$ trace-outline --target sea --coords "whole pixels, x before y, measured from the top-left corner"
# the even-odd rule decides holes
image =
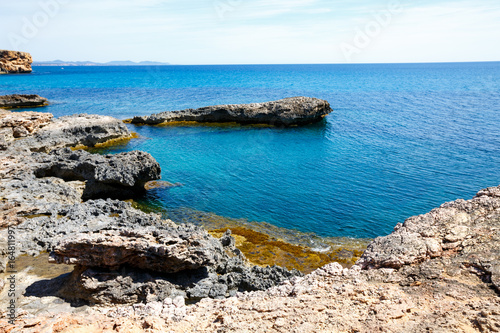
[[[169,126],[157,127],[126,125],[140,136],[126,144],[106,149],[107,154],[139,149],[148,152],[162,165],[162,180],[181,185],[149,191],[139,202],[155,208],[171,219],[181,222],[218,216],[236,221],[273,226],[290,232],[325,237],[372,238],[389,234],[396,224],[411,216],[425,213],[445,202],[461,198],[470,200],[479,189],[500,185],[500,62],[477,63],[275,65],[60,67],[35,67],[31,75],[0,75],[0,95],[17,93],[38,94],[50,99],[50,106],[37,110],[60,116],[82,113],[108,115],[123,119],[160,112],[213,105],[261,102],[296,96],[308,96],[327,100],[334,111],[320,123],[302,127],[282,128],[255,126]]]

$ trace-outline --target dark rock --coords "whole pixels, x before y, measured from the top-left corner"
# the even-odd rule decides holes
[[[189,121],[214,123],[233,122],[244,124],[268,124],[278,126],[282,126],[303,125],[318,122],[332,111],[328,102],[320,99],[305,97],[293,97],[271,102],[247,104],[210,106],[197,109],[189,109],[180,111],[164,112],[142,117],[135,117],[130,121],[135,124],[143,124],[154,125],[163,123]]]
[[[35,168],[35,174],[38,178],[47,177],[57,177],[67,181],[86,181],[83,197],[85,199],[104,197],[123,198],[132,198],[145,191],[144,186],[146,182],[161,178],[161,170],[157,161],[148,153],[136,151],[104,156],[90,153],[81,150],[75,151],[67,148],[55,151],[50,154],[41,154],[35,155],[35,160],[39,163]]]
[[[19,108],[36,107],[40,107],[48,105],[48,99],[33,94],[29,95],[24,95],[14,94],[12,95],[6,95],[0,96],[0,108]]]
[[[0,50],[0,74],[11,73],[32,73],[31,63],[32,65],[32,58],[30,54],[25,52],[12,51],[6,50]]]

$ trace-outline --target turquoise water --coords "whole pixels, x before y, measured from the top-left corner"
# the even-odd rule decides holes
[[[146,199],[153,204],[165,207],[175,218],[182,206],[229,217],[268,222],[278,226],[326,236],[373,237],[390,233],[395,225],[410,216],[426,212],[444,202],[460,198],[469,199],[481,188],[500,185],[500,63],[464,63],[456,64],[328,65],[186,66],[146,67],[35,67],[34,74],[0,76],[0,95],[14,93],[36,93],[51,99],[52,105],[42,110],[58,116],[76,113],[93,113],[111,115],[122,119],[164,111],[217,104],[258,102],[302,95],[329,100],[334,112],[321,123],[301,128],[205,127],[130,127],[143,137],[113,151],[138,149],[150,152],[162,165],[162,179],[184,186],[151,191]]]

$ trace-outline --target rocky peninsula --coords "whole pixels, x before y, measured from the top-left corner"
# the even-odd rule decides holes
[[[147,116],[137,116],[130,120],[131,123],[136,124],[158,125],[179,122],[218,123],[223,123],[232,122],[240,124],[264,124],[276,126],[286,126],[303,125],[317,122],[333,111],[327,101],[308,97],[292,97],[276,101],[261,103],[210,106],[197,109],[190,109],[178,111],[164,112]]]
[[[95,155],[68,147],[94,146],[114,140],[128,140],[133,136],[123,123],[110,117],[78,115],[55,119],[49,114],[2,111],[0,115],[0,212],[0,240],[7,240],[8,227],[15,230],[17,254],[41,255],[64,268],[69,267],[68,273],[45,278],[35,277],[29,267],[16,273],[17,289],[17,319],[9,324],[7,288],[0,279],[0,332],[142,332],[375,332],[494,332],[500,329],[500,186],[480,190],[473,199],[446,203],[426,214],[409,218],[397,226],[390,235],[375,239],[354,266],[346,268],[337,263],[329,264],[307,275],[277,267],[262,267],[250,265],[236,245],[230,231],[216,239],[200,228],[189,224],[178,225],[155,214],[147,214],[116,198],[139,196],[148,181],[160,178],[160,167],[151,155],[137,151],[113,155]],[[8,271],[7,248],[3,243],[0,270]],[[19,126],[26,130],[24,137],[13,135]]]
[[[4,50],[0,50],[0,74],[28,73],[32,73],[32,68],[31,66],[33,61],[32,56],[28,53],[24,52]]]

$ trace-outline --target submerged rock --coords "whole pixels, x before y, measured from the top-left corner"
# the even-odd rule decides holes
[[[308,97],[293,97],[271,102],[233,105],[226,105],[210,106],[197,109],[190,109],[178,111],[164,112],[147,116],[137,116],[130,121],[135,124],[143,124],[154,125],[172,122],[181,122],[188,121],[214,123],[234,122],[242,124],[266,124],[278,126],[282,126],[303,125],[317,122],[333,111],[327,101]]]
[[[5,73],[31,73],[32,69],[31,65],[33,61],[32,57],[29,53],[16,51],[4,50],[0,50],[0,74]]]
[[[48,105],[48,100],[45,98],[38,95],[33,94],[29,95],[24,95],[15,94],[11,95],[6,95],[0,96],[0,108],[17,108],[36,107],[40,107]]]

